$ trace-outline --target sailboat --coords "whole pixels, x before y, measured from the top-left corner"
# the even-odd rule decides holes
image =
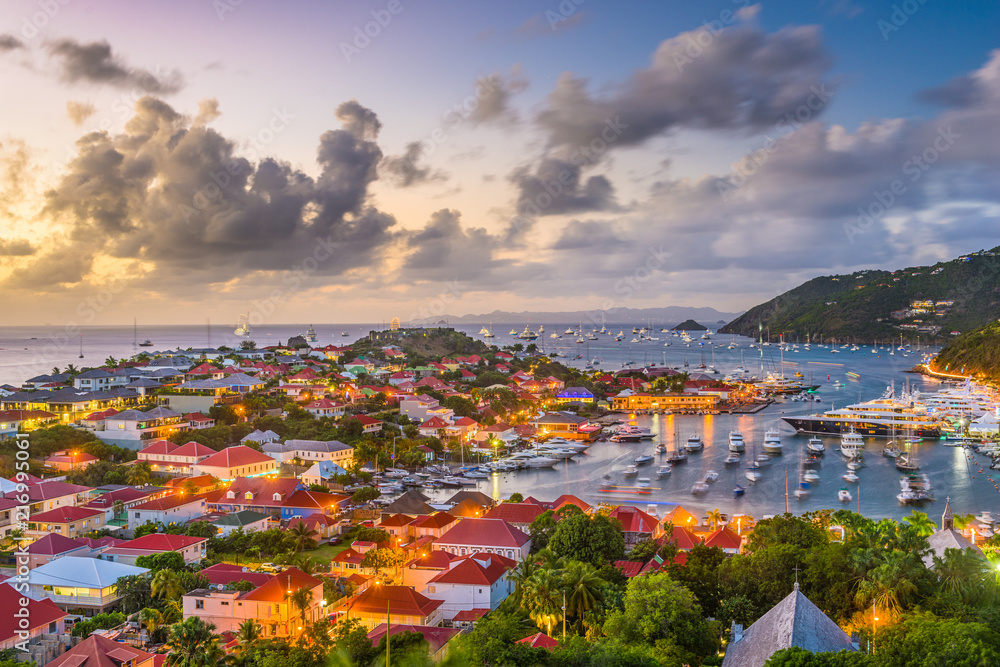
[[[492,327],[492,323],[490,323],[488,327],[484,327],[480,334],[487,338],[491,338],[495,337]]]
[[[680,437],[679,424],[675,424],[675,434],[673,451],[668,458],[669,462],[674,465],[687,461],[688,455],[680,446]]]
[[[237,325],[234,331],[234,335],[241,337],[250,337],[249,314],[239,315]]]
[[[84,358],[83,349],[83,335],[81,332],[80,337],[80,348],[79,357],[80,359]]]

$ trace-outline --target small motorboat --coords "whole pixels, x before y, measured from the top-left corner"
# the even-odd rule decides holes
[[[661,443],[656,446],[655,451],[658,454],[664,454],[668,452],[666,445],[663,443]]]
[[[683,447],[689,452],[697,452],[703,450],[704,444],[700,436],[696,434],[690,435]]]
[[[736,485],[733,490],[733,497],[740,497],[744,495],[746,490],[745,488],[739,485]]]
[[[639,488],[651,488],[651,479],[647,477],[639,477],[636,481],[636,486]]]
[[[846,464],[849,471],[855,472],[863,468],[867,467],[863,460],[864,459],[852,459]]]
[[[687,453],[681,450],[673,452],[668,458],[669,462],[674,465],[681,463],[686,462],[688,457]]]
[[[737,453],[745,451],[745,444],[743,436],[740,431],[732,431],[729,435],[729,451]]]
[[[765,432],[765,435],[762,446],[765,451],[766,452],[773,455],[781,455],[783,448],[780,438],[780,432],[776,429],[772,428]]]
[[[810,491],[807,484],[800,484],[793,493],[796,499],[802,499],[810,495]]]
[[[739,464],[741,461],[740,455],[735,453],[731,453],[724,459],[724,463],[727,465]]]
[[[623,473],[626,477],[630,476],[634,476],[638,474],[638,468],[634,465],[630,465],[625,468]]]
[[[883,448],[882,452],[885,457],[893,459],[897,459],[903,452],[896,446],[894,442],[891,442]]]
[[[803,474],[803,481],[813,484],[820,482],[820,476],[816,471],[812,470],[806,470]]]
[[[703,481],[707,483],[713,483],[717,480],[719,476],[718,472],[713,470],[708,470],[704,476]]]
[[[845,487],[838,492],[838,499],[842,502],[852,502],[853,498],[852,494]]]
[[[811,437],[807,443],[806,447],[807,451],[817,454],[821,454],[825,453],[826,447],[822,440],[818,437]]]
[[[692,495],[699,495],[707,492],[710,486],[705,482],[696,482],[692,487],[691,491]]]
[[[657,477],[664,477],[669,475],[672,471],[672,467],[669,465],[664,465],[657,468],[656,473]]]
[[[842,474],[842,479],[847,482],[852,483],[857,483],[860,479],[858,475],[852,471],[849,471],[843,475]]]
[[[911,461],[909,456],[905,454],[902,454],[895,459],[895,466],[898,470],[906,472],[911,472],[919,470],[919,466],[914,462]]]
[[[746,479],[751,482],[755,482],[761,479],[762,475],[759,468],[756,464],[752,464],[751,466],[746,469],[745,474]]]
[[[637,465],[642,465],[647,464],[653,461],[654,457],[650,455],[641,455],[634,459],[634,463]]]
[[[771,456],[765,453],[760,453],[755,456],[755,462],[761,465],[765,465],[771,463]]]

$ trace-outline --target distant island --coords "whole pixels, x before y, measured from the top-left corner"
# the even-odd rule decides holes
[[[524,324],[528,323],[545,325],[550,323],[567,324],[577,323],[590,324],[615,323],[637,325],[649,323],[663,325],[690,320],[696,320],[712,322],[728,322],[737,317],[740,313],[726,313],[707,307],[665,306],[667,307],[638,309],[632,308],[618,308],[610,310],[544,311],[529,311],[515,312],[498,310],[488,313],[457,316],[451,315],[435,316],[419,322],[424,324],[444,322],[452,324]]]
[[[919,339],[929,342],[946,343],[954,337],[982,326],[996,317],[1000,303],[1000,247],[928,266],[919,266],[896,270],[863,270],[852,274],[817,277],[767,302],[752,308],[720,329],[720,333],[740,334],[754,338],[761,336],[775,340],[783,333],[786,340],[815,342],[835,340],[866,342]]]
[[[708,329],[708,327],[702,325],[692,319],[689,319],[673,327],[673,330],[678,331],[704,331]]]

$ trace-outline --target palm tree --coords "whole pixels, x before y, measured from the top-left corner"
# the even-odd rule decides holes
[[[164,569],[157,572],[154,576],[151,583],[151,589],[152,597],[157,598],[166,598],[171,599],[178,598],[186,592],[181,583],[179,574],[171,570]]]
[[[248,619],[239,625],[236,636],[241,652],[253,646],[260,638],[262,631],[262,626],[255,619]]]
[[[120,517],[124,510],[124,503],[121,499],[114,501],[113,506],[113,517],[115,521]]]
[[[139,619],[146,627],[150,634],[154,633],[156,629],[163,625],[164,621],[164,616],[159,610],[148,607],[140,611]]]
[[[304,521],[300,521],[287,531],[292,540],[295,547],[298,551],[302,551],[306,549],[314,549],[318,546],[314,536],[319,534],[310,527],[306,525]]]
[[[554,571],[550,569],[540,569],[527,581],[523,593],[523,604],[528,611],[530,619],[540,626],[545,625],[547,634],[551,636],[553,625],[562,620],[562,581],[560,576]]]
[[[301,587],[290,593],[285,593],[285,599],[289,601],[290,606],[298,609],[303,626],[307,623],[306,615],[311,607],[313,600],[311,591],[305,587]]]
[[[182,599],[180,597],[167,600],[163,603],[163,614],[164,622],[172,624],[183,620],[183,604]]]
[[[908,553],[893,551],[886,554],[884,562],[873,569],[869,574],[870,578],[861,581],[856,596],[856,601],[867,606],[871,604],[885,612],[888,617],[895,618],[910,599],[908,598],[918,590],[913,578],[913,564]]]
[[[913,510],[911,514],[902,519],[914,529],[917,534],[925,537],[931,535],[935,532],[937,527],[935,523],[930,519],[926,513]]]
[[[171,626],[167,644],[171,649],[166,658],[166,667],[217,667],[221,662],[219,654],[218,637],[213,632],[216,626],[204,622],[200,618],[193,616]]]
[[[133,486],[142,486],[149,482],[151,470],[149,464],[145,462],[139,462],[129,467],[127,475],[128,483]]]
[[[116,367],[119,362],[113,356],[109,356],[104,362],[103,366],[110,367]]]
[[[563,589],[566,593],[566,613],[581,621],[587,612],[594,610],[603,599],[603,590],[605,582],[598,574],[596,568],[589,564],[571,560],[563,571]]]
[[[707,519],[713,530],[720,524],[723,522],[722,512],[717,508],[707,513]]]
[[[964,533],[964,532],[975,520],[975,515],[971,514],[958,514],[953,516],[955,528]]]

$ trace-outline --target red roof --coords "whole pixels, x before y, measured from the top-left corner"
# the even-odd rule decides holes
[[[364,555],[363,555],[351,547],[349,547],[342,551],[332,558],[332,563],[349,563],[360,564],[364,559]]]
[[[243,567],[226,563],[220,563],[200,570],[199,574],[204,575],[212,585],[226,585],[237,582],[241,580],[246,580],[258,587],[266,583],[272,579],[274,575],[261,572],[244,572]]]
[[[511,523],[530,524],[541,514],[546,510],[538,505],[529,503],[501,503],[488,512],[484,518],[491,519],[501,519]]]
[[[69,538],[57,533],[50,533],[29,545],[26,550],[28,553],[38,555],[52,555],[61,554],[87,545],[82,542]]]
[[[172,452],[179,447],[175,444],[166,440],[157,440],[152,443],[138,452],[140,454],[144,454],[148,455],[155,454],[164,455],[172,453]]]
[[[460,558],[444,551],[436,550],[425,553],[419,557],[408,562],[405,566],[416,569],[436,569],[443,570],[448,568],[452,560]]]
[[[453,628],[434,627],[413,625],[403,625],[391,624],[390,629],[390,636],[405,632],[420,632],[428,644],[429,653],[434,654],[441,650],[455,635],[459,634],[460,630]],[[382,623],[368,633],[367,637],[372,641],[373,647],[378,645],[386,631],[386,624]]]
[[[204,423],[205,422],[215,421],[214,418],[209,417],[202,414],[198,412],[192,412],[194,413],[189,413],[183,416],[184,420]]]
[[[134,648],[126,644],[120,643],[99,635],[91,636],[48,663],[45,667],[117,667],[127,662],[134,664],[140,664],[154,658],[153,654]]]
[[[66,523],[104,515],[105,512],[102,510],[68,506],[69,507],[62,507],[33,515],[29,518],[32,523]]]
[[[420,429],[429,428],[433,428],[438,429],[445,428],[451,425],[439,416],[433,416],[428,420],[420,425]]]
[[[92,491],[91,487],[57,481],[41,481],[34,483],[30,482],[27,491],[28,496],[27,501],[31,503]],[[4,494],[4,497],[24,501],[21,497],[25,493],[14,490]],[[19,481],[22,473],[17,474]]]
[[[491,610],[488,608],[475,608],[470,610],[462,610],[457,613],[453,619],[455,622],[473,622],[477,621]]]
[[[689,550],[702,541],[701,538],[686,528],[679,526],[674,526],[672,536],[672,540],[680,550]]]
[[[442,600],[432,600],[406,586],[389,586],[374,586],[367,589],[356,597],[354,601],[349,604],[351,610],[371,614],[384,614],[388,605],[394,615],[426,617],[443,604]]]
[[[452,544],[473,546],[504,547],[520,548],[530,540],[530,536],[505,521],[499,519],[477,518],[467,518],[460,521],[441,536],[437,542],[444,544]]]
[[[517,641],[518,644],[526,644],[533,648],[544,648],[550,650],[558,645],[558,641],[541,632],[540,632],[533,635],[529,636]]]
[[[274,459],[258,451],[243,445],[239,445],[225,448],[200,462],[198,466],[210,467],[231,468],[264,463],[274,463]]]
[[[202,502],[200,497],[187,497],[181,494],[176,494],[166,497],[152,500],[129,508],[133,510],[162,511],[194,503]]]
[[[727,527],[723,526],[712,533],[705,539],[705,545],[709,547],[718,547],[724,549],[739,549],[742,544],[742,540],[739,535]]]
[[[172,451],[170,454],[174,456],[181,456],[197,458],[211,456],[217,452],[206,445],[191,441]]]
[[[172,534],[154,533],[116,545],[111,551],[130,550],[135,550],[161,552],[177,551],[201,542],[206,542],[208,538]]]
[[[558,510],[566,505],[573,504],[585,512],[588,512],[592,506],[574,495],[569,494],[565,494],[558,497],[552,504],[554,508]]]
[[[4,643],[16,637],[18,630],[33,630],[37,628],[46,628],[52,622],[59,620],[67,615],[50,600],[39,601],[24,597],[9,584],[0,584],[0,608],[8,610],[8,613],[0,614],[0,643]],[[27,615],[23,617],[29,624],[25,627],[20,625],[20,619],[15,617],[14,610],[22,608],[26,609]],[[26,607],[22,605],[21,600],[27,600]]]
[[[614,567],[620,571],[626,578],[631,578],[638,576],[643,567],[643,563],[638,561],[620,560],[613,563]]]
[[[306,574],[297,568],[291,567],[278,574],[261,586],[245,595],[242,599],[275,602],[281,602],[286,599],[287,591],[305,588],[312,589],[322,584],[321,580]]]
[[[408,525],[414,521],[414,519],[404,514],[395,514],[381,520],[379,527],[400,527]]]
[[[618,519],[622,526],[623,532],[648,533],[653,533],[657,526],[659,520],[634,507],[624,505],[615,508],[608,516]]]
[[[516,565],[516,561],[493,554],[484,554],[478,553],[461,560],[450,568],[432,578],[429,583],[443,583],[465,585],[477,585],[490,586],[498,581],[508,570]]]
[[[279,504],[286,507],[317,509],[325,509],[337,506],[349,499],[349,496],[303,490],[299,490],[294,493],[286,500]]]
[[[383,423],[379,420],[365,415],[355,415],[354,419],[355,419],[365,426],[369,426]]]

